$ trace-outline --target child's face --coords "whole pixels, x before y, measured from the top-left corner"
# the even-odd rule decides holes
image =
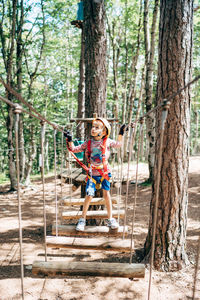
[[[95,120],[92,124],[91,132],[91,136],[94,137],[95,140],[99,140],[104,136],[106,135],[106,130],[103,124],[100,120]]]

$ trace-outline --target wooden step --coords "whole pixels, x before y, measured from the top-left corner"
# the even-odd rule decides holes
[[[68,248],[77,249],[100,250],[117,251],[126,252],[130,252],[131,242],[129,239],[117,239],[109,237],[87,238],[73,237],[47,236],[46,239],[46,243],[47,247],[54,248]]]
[[[115,263],[103,262],[77,262],[55,261],[47,261],[49,262],[41,261],[34,261],[32,267],[32,272],[34,275],[55,276],[64,276],[62,277],[71,276],[91,276],[112,277],[116,277],[131,278],[129,279],[136,278],[145,278],[145,268],[144,264]]]
[[[105,210],[93,211],[89,210],[91,211],[87,211],[86,219],[97,219],[108,218],[107,211]],[[82,211],[67,211],[62,213],[62,218],[65,219],[79,219],[81,217],[82,213]],[[119,212],[119,217],[122,218],[124,217],[125,213],[125,211],[123,210],[113,210],[112,214],[114,218],[117,218]]]
[[[63,199],[63,205],[68,206],[80,206],[84,204],[85,198],[81,198],[77,199],[73,198],[72,199],[68,198],[64,198],[66,199]],[[105,200],[102,198],[93,198],[90,203],[90,205],[105,205]],[[112,199],[112,203],[115,204],[117,204],[117,200],[116,199]]]
[[[123,236],[123,230],[126,236],[128,232],[128,226],[125,226],[125,231],[122,225],[117,229],[119,230],[113,230],[107,226],[86,226],[84,232],[76,231],[76,225],[58,225],[58,235],[61,236],[86,236],[90,235],[95,236],[104,236],[108,235],[111,236],[115,236],[120,237],[118,236]],[[52,235],[56,235],[56,227],[54,224],[52,227]]]

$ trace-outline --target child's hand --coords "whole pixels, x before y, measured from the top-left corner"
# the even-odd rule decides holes
[[[123,136],[124,134],[125,129],[127,132],[128,130],[128,126],[125,125],[127,124],[123,124],[120,128],[119,132],[120,133],[118,134]]]
[[[64,131],[64,133],[63,131],[64,135],[66,138],[68,142],[72,142],[72,135],[70,131]]]

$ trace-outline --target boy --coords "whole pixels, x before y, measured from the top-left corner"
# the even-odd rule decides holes
[[[65,132],[64,134],[67,139],[68,146],[70,151],[76,153],[84,151],[88,162],[89,170],[86,187],[86,195],[83,207],[82,217],[79,220],[76,227],[76,231],[84,231],[86,222],[86,216],[89,206],[90,202],[94,196],[97,186],[100,185],[103,191],[103,196],[105,200],[108,216],[108,226],[112,229],[117,229],[119,225],[116,220],[112,216],[112,205],[110,193],[110,184],[109,180],[111,177],[111,175],[108,164],[108,160],[110,153],[110,147],[117,148],[121,147],[121,143],[125,128],[125,124],[121,126],[118,137],[117,141],[111,140],[109,137],[111,129],[109,122],[103,118],[97,118],[92,121],[91,135],[91,139],[76,147],[74,145],[72,141],[72,136],[70,132]]]

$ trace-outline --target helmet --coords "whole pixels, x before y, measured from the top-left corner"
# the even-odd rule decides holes
[[[96,118],[92,121],[99,120],[103,123],[107,130],[107,135],[106,135],[108,138],[111,132],[111,128],[110,123],[104,118],[98,117]]]

